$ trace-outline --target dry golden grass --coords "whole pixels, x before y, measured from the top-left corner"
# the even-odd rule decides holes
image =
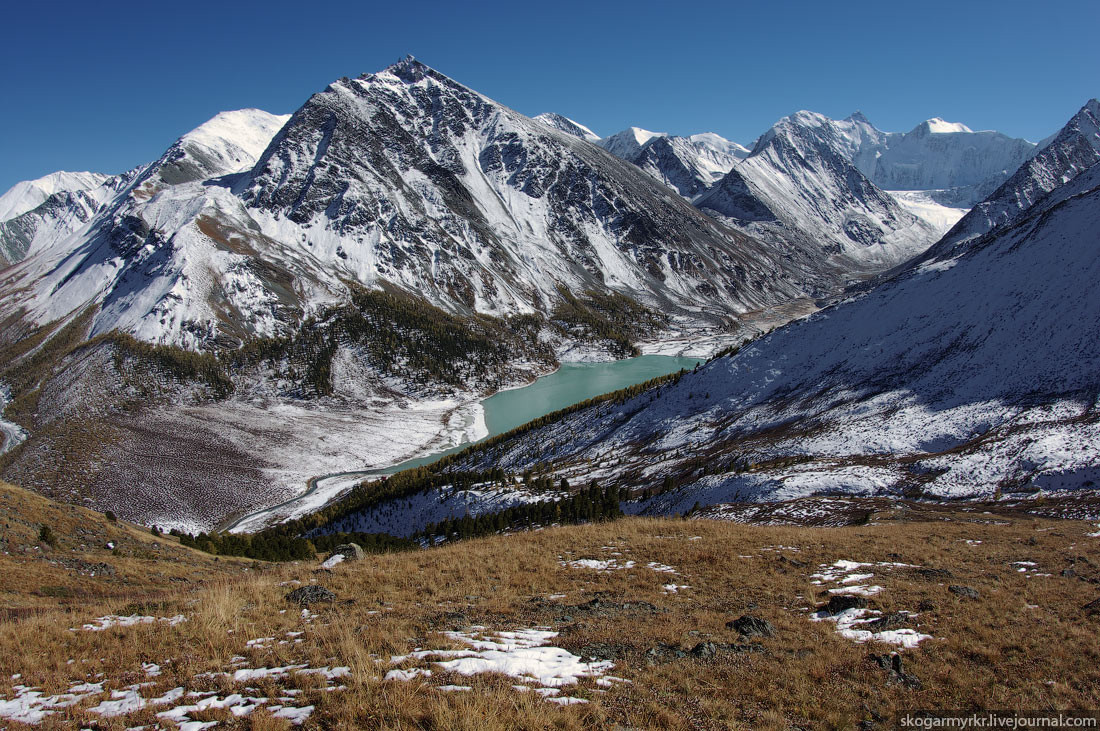
[[[159,600],[175,594],[196,590],[203,582],[240,574],[253,563],[235,559],[221,559],[181,546],[174,537],[152,535],[148,529],[121,521],[109,522],[103,514],[76,506],[62,504],[0,481],[0,618],[20,616],[52,608],[85,612],[89,606],[108,603],[117,598],[128,603]],[[41,526],[47,525],[57,538],[54,547],[39,540]],[[98,568],[99,563],[110,567],[106,572]]]
[[[149,698],[181,685],[189,691],[245,692],[226,677],[201,677],[231,669],[231,658],[241,655],[250,669],[306,663],[313,667],[349,666],[344,690],[326,691],[324,678],[305,676],[249,681],[250,695],[276,698],[288,688],[301,690],[295,703],[316,706],[305,728],[468,729],[556,728],[847,729],[875,716],[890,721],[897,710],[921,708],[999,708],[1074,709],[1100,707],[1100,620],[1081,609],[1100,595],[1100,538],[1086,537],[1090,524],[929,508],[899,512],[905,519],[847,528],[758,527],[708,521],[637,519],[475,540],[413,553],[374,556],[318,574],[316,564],[277,565],[247,572],[169,546],[172,558],[144,559],[155,572],[221,571],[203,586],[133,587],[155,616],[186,615],[189,621],[176,626],[144,625],[97,632],[70,632],[69,628],[110,612],[125,613],[134,600],[121,594],[77,607],[71,605],[0,625],[0,698],[11,699],[16,682],[60,693],[73,683],[107,680],[106,690],[151,681],[141,694]],[[560,633],[553,643],[583,656],[601,644],[616,655],[612,674],[632,681],[604,690],[587,681],[562,693],[591,701],[561,708],[510,687],[517,681],[497,675],[461,676],[440,672],[405,683],[380,680],[391,667],[389,657],[418,648],[455,647],[441,632],[471,625],[503,630],[546,626]],[[811,622],[805,610],[828,596],[809,576],[837,559],[903,563],[952,572],[948,578],[901,567],[866,569],[886,590],[870,603],[886,612],[933,604],[916,618],[917,629],[934,637],[903,653],[906,670],[922,680],[921,690],[887,683],[887,673],[866,658],[890,647],[857,644],[838,636],[830,622]],[[662,644],[688,650],[699,642],[738,643],[725,623],[749,611],[775,625],[776,636],[759,640],[764,652],[722,653],[706,659],[688,656],[647,663],[646,651]],[[43,721],[42,728],[88,726],[109,729],[156,723],[159,707],[108,720],[86,710],[103,698],[83,702]],[[290,581],[317,582],[338,595],[335,605],[313,605],[318,617],[308,622],[284,598]],[[287,728],[262,707],[240,720],[222,709],[197,712],[190,718],[223,721],[226,727]],[[608,572],[562,567],[558,557],[633,560],[635,568]],[[950,583],[974,587],[982,598],[965,600],[947,591]],[[141,662],[161,664],[163,675],[146,679]],[[473,692],[439,692],[442,684],[472,685]],[[651,571],[648,561],[674,566],[676,575]],[[672,595],[661,589],[669,581],[693,587]],[[595,612],[581,606],[598,595],[606,606]],[[275,637],[265,648],[247,647],[248,639]],[[289,632],[304,632],[299,643],[277,644]],[[44,606],[28,584],[26,605]],[[1015,561],[1038,564],[1021,574]],[[16,586],[6,585],[5,597],[19,595]],[[1072,563],[1076,576],[1060,575]]]

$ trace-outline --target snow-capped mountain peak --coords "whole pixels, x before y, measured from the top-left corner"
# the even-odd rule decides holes
[[[590,142],[597,142],[601,138],[587,127],[571,119],[556,113],[542,113],[532,118],[541,123],[550,127]]]
[[[686,137],[692,144],[715,151],[719,153],[741,159],[745,158],[750,153],[749,149],[742,145],[724,138],[717,134],[708,132],[695,134]]]
[[[58,192],[74,192],[92,189],[102,184],[109,176],[97,173],[58,171],[34,180],[21,181],[0,196],[0,222],[7,221],[34,209]]]
[[[1064,127],[1023,163],[1005,182],[974,208],[953,227],[935,247],[939,250],[947,250],[959,243],[1010,223],[1019,215],[1048,193],[1072,180],[1084,171],[1100,162],[1100,102],[1092,98],[1067,123]]]
[[[596,143],[615,156],[629,160],[636,156],[650,140],[660,137],[667,137],[666,133],[653,132],[637,127],[632,126],[611,136],[601,139]]]
[[[934,134],[944,134],[973,133],[973,130],[964,124],[948,122],[938,117],[934,117],[923,122],[914,129],[913,132],[922,132]]]
[[[272,138],[292,115],[275,115],[259,109],[243,109],[220,113],[182,136],[155,162],[144,170],[134,184],[135,194],[144,197],[149,197],[165,187],[241,172],[252,167]]]
[[[277,131],[289,120],[291,115],[275,115],[259,109],[248,108],[239,110],[222,112],[180,138],[181,144],[201,146],[207,150],[217,152],[227,163],[231,162],[246,166],[253,165]]]

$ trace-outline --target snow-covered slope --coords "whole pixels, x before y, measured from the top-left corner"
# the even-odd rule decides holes
[[[1002,185],[972,210],[937,244],[937,248],[950,248],[960,242],[1010,222],[1023,211],[1027,210],[1034,202],[1059,186],[1068,182],[1085,170],[1100,162],[1100,102],[1095,99],[1088,102],[1060,131],[1047,140],[1045,146],[1026,162]]]
[[[556,113],[542,113],[532,118],[537,121],[558,130],[590,142],[596,142],[601,138],[585,126],[575,121]]]
[[[697,200],[695,206],[750,235],[790,248],[816,252],[854,273],[880,270],[900,263],[926,249],[936,237],[935,229],[907,211],[864,176],[841,153],[863,128],[850,124],[850,135],[833,134],[837,127],[822,116],[804,112],[780,121],[758,140],[751,154]]]
[[[57,171],[39,179],[19,182],[0,197],[0,222],[6,221],[32,210],[42,204],[51,196],[60,192],[74,192],[85,191],[99,187],[109,176],[97,173]]]
[[[1011,224],[920,262],[868,292],[778,330],[735,355],[718,358],[677,383],[617,404],[612,402],[578,412],[474,457],[513,470],[537,463],[557,464],[570,481],[620,482],[635,488],[672,488],[639,506],[653,512],[680,512],[691,507],[740,499],[783,499],[823,492],[868,493],[921,491],[942,496],[990,495],[996,491],[1093,487],[1100,478],[1100,335],[1097,240],[1100,223],[1100,166],[1096,166],[1051,193]]]
[[[897,191],[885,191],[899,203],[903,209],[923,220],[935,231],[937,238],[941,237],[969,212],[968,208],[946,205],[937,199],[939,191],[914,191],[901,190]]]

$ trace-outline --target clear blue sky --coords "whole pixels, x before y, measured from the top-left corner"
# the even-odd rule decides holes
[[[116,172],[156,158],[177,137],[222,110],[255,107],[286,114],[335,78],[379,70],[408,53],[459,81],[528,115],[551,110],[570,116],[604,136],[631,125],[677,134],[712,131],[747,145],[780,116],[805,108],[840,118],[859,108],[882,130],[906,130],[932,115],[1037,141],[1060,127],[1088,98],[1100,95],[1095,32],[1100,23],[1098,0],[863,2],[661,2],[439,2],[435,0],[337,3],[236,0],[132,3],[59,0],[51,3],[10,3],[4,13],[5,36],[0,48],[0,188],[59,169]]]

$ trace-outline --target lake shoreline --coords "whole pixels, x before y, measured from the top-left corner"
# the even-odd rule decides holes
[[[382,476],[429,464],[540,417],[582,401],[661,376],[691,368],[705,359],[658,355],[644,355],[615,361],[583,362],[562,362],[557,369],[525,385],[499,390],[490,396],[471,402],[480,406],[486,434],[481,438],[386,466],[322,474],[308,479],[306,491],[285,501],[232,520],[224,529],[231,532],[250,532],[262,529],[272,516],[282,522],[319,509],[345,494],[365,477]],[[285,513],[280,509],[293,508]]]

